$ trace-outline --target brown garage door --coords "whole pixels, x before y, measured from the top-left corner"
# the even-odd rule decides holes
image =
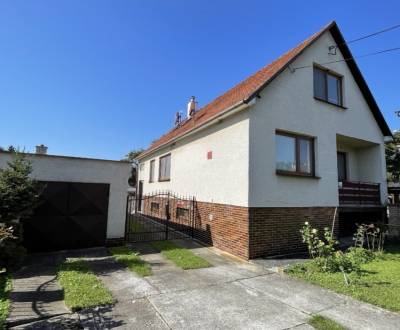
[[[24,245],[31,252],[83,248],[104,245],[106,237],[109,191],[109,184],[85,183],[59,182],[45,182],[46,187],[42,196],[42,203],[35,211],[34,215],[28,220],[24,221]]]

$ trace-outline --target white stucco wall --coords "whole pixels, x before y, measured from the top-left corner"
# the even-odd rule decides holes
[[[32,160],[33,170],[32,177],[38,180],[47,181],[79,182],[84,183],[105,183],[110,184],[107,231],[107,238],[116,238],[124,236],[125,224],[126,201],[128,185],[128,179],[131,173],[131,164],[124,162],[112,161],[78,158],[60,157],[36,155],[28,155],[29,159]],[[0,153],[0,168],[6,167],[7,162],[11,159],[11,155],[7,153]]]
[[[143,172],[139,170],[139,179],[144,181],[144,194],[151,193],[157,190],[169,190],[178,194],[195,196],[198,201],[219,203],[243,206],[247,206],[248,200],[248,160],[249,130],[248,110],[243,110],[242,112],[204,130],[179,142],[174,145],[159,151],[141,161],[144,166]],[[159,157],[171,151],[171,180],[167,182],[158,182]],[[156,182],[149,184],[149,174],[150,164],[151,159],[156,159],[155,174]],[[212,160],[207,160],[207,151],[212,151]]]
[[[364,151],[354,150],[350,153],[349,175],[350,179],[380,182],[382,187],[382,200],[386,200],[386,179],[383,136],[345,62],[323,65],[344,76],[343,80],[344,98],[344,105],[348,109],[344,109],[313,99],[313,67],[295,70],[294,74],[287,69],[280,75],[261,93],[261,97],[250,112],[250,149],[249,206],[338,206],[337,173],[337,153],[336,143],[338,134],[367,141],[376,146]],[[315,136],[316,172],[320,179],[278,176],[275,172],[275,129],[280,129]],[[336,44],[328,31],[323,36],[307,49],[291,66],[294,68],[313,64],[313,62],[320,64],[344,58],[337,49],[337,55],[328,55],[328,46]]]
[[[313,96],[313,62],[320,64],[344,58],[337,49],[337,55],[328,55],[328,47],[336,43],[328,31],[307,49],[290,67],[294,68],[307,65],[312,67],[297,70],[293,73],[287,69],[270,83],[261,93],[261,98],[244,112],[233,116],[216,125],[154,153],[141,160],[144,165],[143,171],[139,171],[139,179],[144,181],[144,194],[160,190],[170,190],[179,194],[193,195],[200,201],[258,207],[338,206],[337,157],[337,151],[345,151],[348,155],[348,174],[350,180],[381,183],[382,202],[386,200],[386,167],[384,153],[384,137],[345,62],[327,64],[323,66],[343,75],[343,89],[345,109],[316,100]],[[275,154],[275,133],[277,129],[308,135],[315,136],[315,154],[316,178],[280,176],[276,175]],[[159,157],[171,151],[171,182],[157,182],[158,175]],[[156,158],[155,176],[157,181],[149,184],[149,161]],[[213,160],[207,160],[207,151],[213,151]],[[342,146],[338,136],[347,137]]]

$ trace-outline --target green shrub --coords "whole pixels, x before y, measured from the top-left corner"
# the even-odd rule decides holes
[[[11,269],[17,267],[22,261],[26,253],[25,248],[21,244],[21,235],[17,234],[16,235],[16,231],[22,231],[20,224],[14,224],[14,226],[7,226],[4,224],[0,224],[0,270],[4,268],[7,269]]]
[[[31,163],[24,154],[13,151],[12,160],[7,163],[7,167],[0,170],[0,226],[2,229],[0,233],[0,268],[8,268],[16,266],[20,263],[25,253],[25,249],[22,246],[22,222],[27,221],[32,214],[35,208],[39,203],[39,198],[43,188],[39,183],[30,177],[32,171],[32,167]]]
[[[354,264],[359,264],[359,265],[367,263],[371,261],[375,258],[375,254],[371,251],[363,248],[352,247],[347,250],[347,256],[351,261]]]
[[[302,236],[303,242],[307,244],[308,249],[310,256],[313,260],[307,264],[305,271],[328,272],[332,273],[341,272],[343,275],[345,283],[349,285],[349,279],[347,274],[354,273],[357,275],[361,275],[361,266],[373,260],[375,256],[374,252],[363,248],[364,240],[364,228],[359,228],[355,236],[356,246],[351,248],[345,253],[341,251],[335,251],[335,247],[338,242],[334,239],[333,234],[329,228],[324,228],[323,240],[319,238],[317,229],[311,227],[309,222],[305,222],[300,232]]]
[[[327,258],[332,256],[335,251],[335,247],[338,242],[334,239],[333,234],[329,228],[327,227],[324,228],[323,239],[322,241],[319,237],[318,229],[312,227],[307,220],[300,231],[302,238],[303,243],[306,243],[310,257],[313,258]]]

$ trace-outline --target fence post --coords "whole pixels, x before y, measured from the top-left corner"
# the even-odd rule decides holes
[[[170,195],[169,191],[167,195],[168,196],[167,199],[166,208],[165,213],[166,211],[166,240],[168,240],[169,230],[170,211],[169,209]]]
[[[195,228],[194,230],[195,222],[195,197],[192,197],[192,202],[191,200],[192,206],[192,213],[191,230],[191,237],[194,238],[194,232]]]
[[[130,194],[127,195],[126,207],[126,211],[125,228],[125,241],[127,241],[128,237],[128,226],[130,215]]]

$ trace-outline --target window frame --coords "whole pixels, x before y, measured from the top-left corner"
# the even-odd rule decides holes
[[[151,214],[155,214],[153,213],[159,214],[160,210],[160,203],[158,202],[153,202],[153,200],[150,204],[150,210]]]
[[[295,155],[296,171],[289,171],[276,168],[276,174],[285,175],[297,176],[310,177],[315,177],[315,143],[316,137],[312,136],[279,130],[275,130],[275,136],[279,135],[282,136],[290,137],[295,139]],[[300,171],[300,140],[305,140],[310,142],[310,151],[311,155],[310,164],[310,172]],[[276,154],[277,150],[275,150],[275,167],[276,165]],[[276,149],[276,142],[275,147]]]
[[[190,218],[190,211],[189,209],[184,207],[179,207],[179,205],[176,209],[176,218],[179,219],[186,219]],[[188,213],[184,215],[180,214],[183,213]]]
[[[321,66],[315,63],[314,62],[313,69],[313,94],[314,98],[320,101],[336,106],[346,109],[344,105],[343,90],[343,80],[344,76],[327,68]],[[328,90],[328,76],[331,76],[337,79],[339,83],[339,90],[338,88],[339,96],[339,103],[336,103],[329,101]],[[325,78],[324,81],[324,86],[325,98],[318,96],[315,95],[315,70],[318,70],[323,73]]]
[[[339,151],[337,151],[337,157],[338,159],[340,154],[343,158],[344,172],[344,180],[340,180],[339,175],[339,168],[338,171],[338,182],[346,182],[348,179],[348,171],[347,166],[348,162],[347,158],[347,152]]]
[[[149,181],[147,182],[151,183],[155,182],[155,168],[156,160],[154,159],[152,159],[149,164]]]
[[[158,180],[160,182],[165,182],[170,181],[171,173],[169,173],[169,177],[167,178],[162,178],[161,175],[161,163],[162,159],[169,157],[170,159],[170,172],[171,170],[171,153],[169,153],[164,155],[160,157],[159,158],[159,163]]]

